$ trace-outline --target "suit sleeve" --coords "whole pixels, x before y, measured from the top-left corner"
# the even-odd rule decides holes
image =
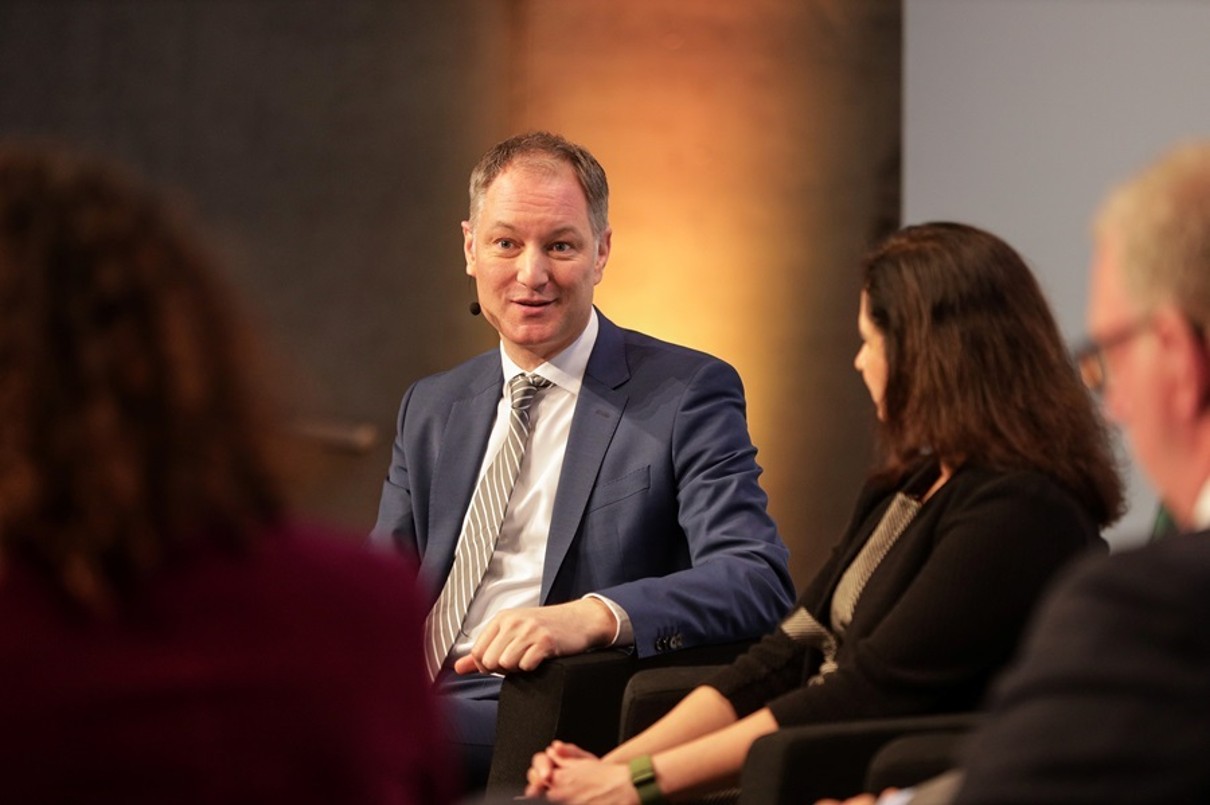
[[[407,461],[403,443],[404,421],[415,387],[414,385],[404,395],[396,421],[396,435],[393,443],[391,462],[382,488],[377,521],[371,533],[371,542],[376,546],[395,549],[415,561],[418,555],[412,498]]]
[[[677,481],[677,520],[687,542],[692,567],[663,576],[642,579],[598,591],[628,612],[634,629],[636,651],[640,656],[705,643],[748,639],[767,632],[784,616],[793,600],[793,586],[786,564],[788,554],[766,509],[767,497],[757,482],[761,471],[748,433],[742,384],[736,371],[722,361],[710,360],[690,379],[679,401],[669,445]]]
[[[1174,537],[1135,552],[1084,562],[1059,586],[1042,611],[1019,663],[999,687],[988,721],[968,748],[966,777],[958,802],[1202,802],[1210,800],[1210,622],[1210,545],[1205,534]]]

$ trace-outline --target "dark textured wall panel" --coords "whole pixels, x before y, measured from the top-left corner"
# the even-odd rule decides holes
[[[504,134],[493,89],[499,54],[494,37],[477,35],[497,27],[493,5],[468,2],[427,3],[164,0],[93,2],[86,0],[8,0],[0,6],[0,131],[7,135],[49,136],[118,157],[190,197],[230,265],[234,280],[250,297],[291,381],[282,394],[300,414],[343,422],[369,422],[386,433],[405,384],[490,344],[493,339],[467,315],[458,222],[466,215],[465,175],[487,143]],[[367,456],[316,450],[317,464],[298,494],[308,511],[364,529],[371,525],[389,450],[385,438]]]

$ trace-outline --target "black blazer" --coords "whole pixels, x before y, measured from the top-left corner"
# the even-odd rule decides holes
[[[1070,494],[1047,477],[1030,471],[997,471],[965,465],[926,502],[867,582],[837,654],[837,669],[815,685],[805,684],[822,660],[817,650],[805,649],[777,629],[711,681],[742,716],[768,705],[780,726],[826,721],[967,710],[980,705],[990,679],[1007,663],[1038,597],[1055,572],[1070,559],[1093,546],[1106,549],[1092,516]],[[897,491],[925,492],[938,474],[933,464],[923,466],[897,487],[869,483],[862,492],[846,535],[798,601],[822,623],[828,625],[831,597],[840,577],[872,533]]]
[[[958,795],[958,802],[997,803],[1210,803],[1210,532],[1169,537],[1140,549],[1077,564],[1047,599],[1016,666],[998,685],[991,713],[966,753],[966,780]]]

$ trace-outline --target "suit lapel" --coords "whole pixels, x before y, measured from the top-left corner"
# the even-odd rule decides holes
[[[451,565],[463,518],[468,509],[502,392],[502,371],[498,356],[468,386],[468,395],[453,402],[442,436],[442,446],[433,479],[430,515],[430,541],[426,554],[437,577],[442,579]]]
[[[822,600],[830,606],[832,597],[842,578],[871,537],[889,508],[894,497],[899,491],[918,497],[924,493],[936,479],[939,469],[935,462],[928,461],[911,472],[906,482],[894,487],[888,487],[872,497],[877,498],[877,502],[863,518],[863,533],[861,538],[852,540],[846,550],[842,560],[834,566]],[[876,519],[869,519],[875,511],[878,515]]]
[[[612,440],[629,397],[622,387],[630,377],[622,331],[598,311],[599,329],[596,343],[588,362],[573,416],[552,514],[544,564],[540,601],[544,603],[582,520],[588,499],[595,485],[602,462]]]

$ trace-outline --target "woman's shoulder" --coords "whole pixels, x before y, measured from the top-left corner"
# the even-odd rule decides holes
[[[1036,469],[1024,468],[998,468],[976,463],[967,463],[956,472],[951,480],[954,490],[969,495],[981,493],[992,493],[1003,496],[1050,500],[1074,506],[1079,505],[1075,498],[1054,478]]]
[[[954,510],[983,516],[990,520],[1002,520],[1017,533],[1060,534],[1085,543],[1102,543],[1094,517],[1076,496],[1055,479],[1040,471],[1027,468],[997,468],[971,463],[962,467],[949,482],[948,498]]]

